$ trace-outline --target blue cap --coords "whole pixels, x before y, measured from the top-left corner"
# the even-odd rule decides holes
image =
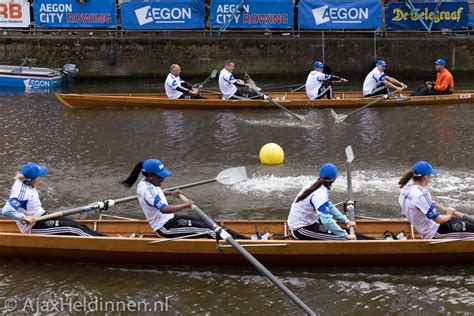
[[[429,175],[434,175],[438,174],[438,170],[432,168],[432,167],[428,162],[424,161],[419,161],[412,166],[413,171],[415,172],[414,176],[423,177]]]
[[[320,61],[316,61],[316,63],[315,61],[313,65],[314,67],[315,68],[324,68],[325,65]]]
[[[143,170],[145,173],[149,173],[157,175],[163,179],[171,175],[171,173],[166,169],[164,165],[160,160],[154,159],[148,159],[143,162]]]
[[[319,177],[323,178],[327,178],[332,181],[333,181],[336,179],[338,171],[336,166],[334,164],[330,163],[325,163],[320,169]]]
[[[48,168],[45,166],[40,166],[36,163],[28,162],[28,163],[24,165],[21,169],[21,173],[25,178],[27,180],[35,180],[36,178],[45,176],[48,172]]]
[[[377,61],[376,64],[376,65],[384,67],[387,67],[387,63],[383,60],[381,59]]]
[[[436,66],[437,65],[445,65],[446,63],[447,62],[443,59],[442,58],[438,59],[435,61]]]

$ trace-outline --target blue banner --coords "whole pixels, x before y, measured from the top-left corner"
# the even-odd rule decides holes
[[[382,20],[382,5],[380,0],[363,0],[359,1],[353,0],[300,0],[298,8],[298,27],[301,29],[378,29]]]
[[[77,0],[34,0],[34,20],[37,26],[41,27],[80,28],[109,28],[116,27],[117,23],[116,12],[116,4],[115,0],[88,0],[83,3]]]
[[[205,26],[205,5],[204,0],[157,0],[160,2],[147,2],[134,0],[133,2],[128,2],[120,4],[122,24],[123,29],[143,30],[164,29],[203,29]]]
[[[414,7],[418,14],[411,10],[407,4],[403,3],[389,3],[387,7],[386,20],[387,29],[424,29],[425,27],[419,17],[423,20],[425,25],[434,29],[438,29],[447,28],[452,29],[465,28],[468,26],[469,18],[469,4],[466,2],[442,2],[438,8],[436,3],[432,3],[414,2]]]
[[[211,4],[211,28],[220,28],[225,25],[230,29],[243,28],[241,29],[262,28],[290,29],[293,27],[294,13],[294,5],[292,0],[248,0],[244,1],[228,0],[213,0]]]

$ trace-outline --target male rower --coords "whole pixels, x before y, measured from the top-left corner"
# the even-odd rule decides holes
[[[263,99],[263,95],[255,91],[252,91],[250,85],[246,84],[243,80],[235,78],[233,74],[235,67],[235,63],[229,59],[224,62],[224,68],[220,71],[219,78],[219,87],[221,92],[226,100],[232,100],[259,99]]]
[[[386,62],[383,60],[378,60],[376,63],[376,67],[367,75],[364,81],[363,88],[363,97],[370,97],[385,94],[389,94],[391,89],[395,90],[408,87],[404,84],[394,78],[387,75],[384,72],[387,66]]]
[[[325,66],[321,61],[317,61],[313,64],[314,70],[309,73],[305,86],[307,95],[310,100],[320,99],[325,96],[329,99],[334,99],[333,86],[333,81],[347,82],[348,80],[340,77],[326,74],[323,71]]]
[[[181,70],[180,66],[177,64],[172,64],[170,67],[170,72],[167,77],[165,83],[165,90],[167,95],[169,99],[183,99],[187,98],[194,99],[206,99],[199,94],[199,90],[195,88],[190,84],[184,81],[180,78]]]
[[[412,96],[435,95],[452,94],[454,91],[454,80],[452,75],[446,67],[446,62],[443,58],[435,60],[435,68],[437,72],[437,77],[435,82],[427,82],[423,85],[419,86],[414,92],[413,90]]]

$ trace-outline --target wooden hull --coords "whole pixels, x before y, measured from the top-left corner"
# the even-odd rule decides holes
[[[235,251],[222,241],[216,248],[216,241],[208,239],[186,239],[150,244],[150,242],[165,239],[155,238],[146,221],[84,221],[91,227],[105,233],[111,237],[80,237],[19,234],[13,221],[0,221],[0,256],[4,259],[13,259],[58,262],[90,262],[120,264],[160,264],[203,265],[244,265],[248,263]],[[432,240],[411,239],[404,241],[373,240],[369,241],[303,241],[284,238],[288,231],[284,221],[226,221],[222,224],[243,233],[252,234],[256,224],[260,231],[273,233],[275,238],[267,241],[257,240],[240,241],[263,264],[270,266],[313,266],[342,265],[359,266],[461,264],[474,264],[474,240],[459,241],[433,244]],[[359,221],[358,226],[359,232],[378,237],[386,230],[409,233],[411,228],[408,223],[403,221]],[[132,232],[143,232],[145,236],[141,238],[127,238]]]
[[[149,107],[191,109],[275,109],[275,105],[268,101],[260,100],[222,100],[220,95],[212,94],[202,94],[209,99],[204,100],[182,99],[174,100],[168,99],[163,93],[153,94],[67,94],[57,93],[56,97],[66,106],[73,109],[80,108],[134,107]],[[299,108],[303,109],[318,108],[355,108],[360,107],[370,102],[373,98],[363,98],[361,94],[356,92],[336,93],[336,97],[341,99],[328,100],[324,99],[311,101],[307,99],[306,94],[302,93],[285,93],[272,93],[270,96],[287,108]],[[401,97],[394,97],[379,103],[376,107],[423,105],[470,104],[474,103],[474,91],[469,90],[449,95],[431,96],[411,97],[407,96]]]

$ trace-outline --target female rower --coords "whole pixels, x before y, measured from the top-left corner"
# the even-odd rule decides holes
[[[336,222],[344,223],[349,227],[356,227],[356,223],[350,220],[337,209],[329,199],[329,191],[337,176],[337,170],[336,166],[330,163],[326,163],[320,169],[319,176],[316,182],[304,187],[297,196],[291,207],[288,219],[288,223],[292,236],[297,239],[326,240],[355,240],[358,238],[353,234],[348,234],[346,230],[341,228]]]
[[[160,160],[152,159],[138,162],[127,179],[120,183],[128,188],[132,187],[141,173],[143,176],[137,186],[137,192],[139,203],[150,225],[155,233],[162,237],[169,238],[182,237],[192,235],[198,235],[194,237],[206,236],[209,238],[216,238],[216,233],[207,226],[200,218],[191,216],[181,215],[175,215],[174,213],[179,212],[192,206],[194,202],[190,200],[181,204],[169,205],[166,196],[170,196],[176,198],[182,193],[180,190],[168,191],[161,189],[161,185],[164,180],[171,175]],[[227,229],[225,230],[235,239],[248,239],[247,237]]]
[[[96,236],[103,236],[103,234],[90,230],[87,226],[65,217],[43,221],[37,221],[38,218],[46,214],[46,212],[42,207],[39,197],[38,191],[35,189],[41,184],[41,178],[47,174],[48,170],[47,166],[39,166],[38,164],[29,162],[23,166],[18,174],[11,190],[10,196],[2,211],[2,215],[11,219],[15,220],[21,232],[26,233],[50,235]]]
[[[474,237],[474,225],[464,221],[454,216],[455,209],[448,207],[444,207],[438,203],[432,201],[431,195],[426,188],[429,184],[433,175],[439,173],[428,162],[420,161],[413,165],[412,169],[405,173],[400,179],[399,184],[402,189],[399,198],[399,203],[403,213],[418,232],[423,239],[442,238],[467,238]],[[412,179],[414,183],[406,186]]]

